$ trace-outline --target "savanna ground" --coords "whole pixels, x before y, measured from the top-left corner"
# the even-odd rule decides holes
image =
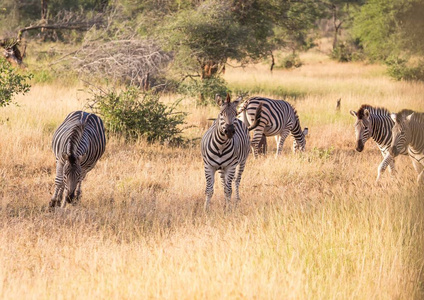
[[[105,154],[83,184],[83,196],[81,204],[50,212],[46,208],[54,189],[55,163],[50,147],[53,132],[69,112],[83,108],[87,96],[76,87],[58,83],[34,85],[29,94],[15,99],[21,105],[1,108],[0,141],[0,298],[5,299],[94,299],[162,298],[176,299],[423,299],[424,201],[416,186],[416,175],[408,157],[397,158],[398,179],[393,179],[387,171],[376,186],[377,167],[382,158],[374,142],[368,141],[362,154],[354,150],[354,119],[348,112],[364,103],[386,107],[392,111],[409,108],[424,112],[424,83],[393,82],[384,73],[384,67],[360,63],[338,64],[317,53],[302,55],[305,65],[295,70],[277,70],[270,74],[267,66],[257,65],[242,69],[227,69],[225,76],[232,90],[249,89],[252,95],[275,97],[283,93],[293,95],[289,100],[297,109],[302,125],[309,127],[306,153],[291,154],[291,137],[286,141],[284,155],[274,158],[275,142],[269,138],[269,154],[256,160],[250,157],[243,176],[241,190],[242,201],[236,210],[226,214],[223,209],[223,188],[216,182],[211,210],[207,215],[203,211],[205,181],[198,140],[190,147],[174,148],[162,145],[150,145],[143,141],[128,143],[117,137],[109,137]],[[184,100],[180,109],[188,112],[186,136],[200,138],[217,114],[217,107],[196,107]],[[341,112],[334,111],[337,98],[342,98]],[[163,101],[174,101],[178,96],[167,96]]]

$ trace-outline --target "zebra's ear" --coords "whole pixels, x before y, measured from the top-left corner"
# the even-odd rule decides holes
[[[366,110],[365,108],[364,112],[364,116],[367,118],[369,118],[370,114],[367,108]]]
[[[306,126],[303,131],[304,136],[306,136],[308,133],[308,129]]]
[[[64,160],[68,160],[69,159],[69,155],[65,153],[62,153],[62,157]]]
[[[411,114],[406,117],[406,120],[409,122],[410,121],[413,114],[414,113]]]
[[[357,113],[355,111],[351,110],[350,109],[350,114],[355,117],[357,117]]]
[[[391,113],[391,115],[390,115],[393,121],[396,122],[397,118],[397,114],[395,113]]]
[[[223,103],[223,101],[220,95],[218,94],[216,94],[215,99],[216,102],[220,107]]]
[[[232,102],[235,107],[237,107],[238,106],[240,102],[243,98],[242,96],[239,96],[236,100]]]
[[[231,99],[229,93],[227,93],[226,99],[226,103],[230,103],[231,101]]]

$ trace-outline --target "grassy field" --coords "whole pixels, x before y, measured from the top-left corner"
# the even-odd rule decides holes
[[[46,208],[54,189],[55,164],[50,145],[53,132],[70,111],[83,108],[85,96],[78,88],[51,83],[34,85],[28,95],[15,98],[21,107],[12,106],[0,109],[0,299],[143,299],[147,298],[180,299],[422,299],[424,295],[424,200],[416,185],[416,175],[407,156],[397,159],[398,177],[393,179],[387,171],[378,185],[374,183],[382,156],[373,141],[368,141],[362,154],[354,150],[354,119],[348,112],[364,103],[386,107],[392,111],[409,108],[424,112],[424,83],[393,82],[384,75],[384,67],[358,63],[338,64],[321,55],[307,54],[302,57],[305,65],[295,70],[275,70],[271,75],[266,66],[257,65],[241,69],[227,69],[225,77],[233,91],[248,90],[253,95],[276,97],[287,95],[298,111],[302,126],[310,127],[306,152],[297,156],[290,152],[292,139],[288,139],[282,157],[274,158],[275,142],[269,138],[270,154],[255,160],[250,156],[242,181],[241,191],[242,201],[235,211],[226,214],[223,209],[223,188],[216,183],[210,214],[203,213],[205,180],[199,145],[184,148],[150,145],[142,141],[127,143],[116,137],[110,137],[105,154],[83,184],[83,197],[80,205],[50,212]],[[180,108],[188,112],[187,123],[193,126],[186,134],[191,137],[200,137],[211,123],[206,119],[216,117],[217,107],[195,107],[185,100]],[[337,98],[342,98],[341,112],[334,111]],[[174,100],[175,96],[167,96],[165,100]]]

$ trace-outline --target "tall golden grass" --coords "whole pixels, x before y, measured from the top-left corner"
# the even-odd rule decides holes
[[[386,107],[392,111],[407,108],[424,111],[424,84],[395,82],[384,75],[384,68],[374,65],[333,63],[320,55],[302,57],[306,65],[296,70],[275,70],[271,75],[266,66],[257,65],[242,69],[227,69],[225,77],[233,90],[248,90],[263,96],[277,97],[283,89],[297,97],[290,99],[298,111],[302,125],[310,128],[306,152],[299,155],[290,153],[291,139],[287,140],[283,156],[274,158],[275,145],[271,138],[269,155],[255,160],[250,156],[242,181],[241,191],[242,201],[237,209],[228,213],[223,210],[223,189],[217,183],[209,214],[203,212],[205,182],[199,144],[181,149],[142,142],[128,143],[117,137],[109,137],[106,153],[83,183],[83,196],[81,204],[50,212],[46,208],[54,189],[55,164],[50,145],[53,132],[69,112],[83,108],[85,96],[75,87],[64,87],[57,84],[35,85],[29,94],[15,99],[21,105],[1,108],[0,143],[0,299],[127,299],[131,298],[194,299],[423,299],[424,199],[416,184],[416,175],[407,156],[397,159],[398,177],[393,179],[387,171],[378,185],[374,183],[382,156],[372,140],[368,142],[362,154],[354,151],[354,119],[348,112],[364,103]],[[191,137],[200,137],[210,124],[206,118],[216,117],[217,109],[196,107],[185,101],[180,108],[190,113],[186,121],[195,127],[186,132]],[[337,98],[342,98],[341,111],[335,112]]]

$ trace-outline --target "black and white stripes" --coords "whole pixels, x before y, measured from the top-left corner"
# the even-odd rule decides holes
[[[392,114],[393,121],[395,122],[392,131],[392,140],[390,152],[396,157],[398,155],[402,153],[407,152],[411,158],[414,167],[418,174],[418,185],[424,185],[424,113],[420,113],[409,110],[403,110],[396,114]]]
[[[69,114],[53,135],[52,147],[56,158],[56,167],[55,190],[54,194],[50,202],[50,207],[60,206],[64,207],[66,202],[73,203],[75,199],[79,202],[81,195],[81,182],[89,171],[93,169],[96,163],[105,151],[106,139],[102,120],[96,115],[80,111],[76,111]],[[63,198],[63,192],[65,192],[65,196]]]
[[[218,117],[204,135],[201,142],[201,152],[203,160],[206,179],[206,195],[205,208],[207,211],[214,190],[215,172],[218,171],[224,188],[226,207],[230,204],[232,189],[232,183],[235,177],[236,201],[240,201],[239,188],[242,175],[250,149],[250,139],[248,130],[253,128],[259,123],[253,121],[254,125],[248,129],[244,123],[236,118],[237,114],[237,106],[241,99],[231,102],[228,94],[226,100],[223,102],[219,96],[217,100],[220,107],[220,112]],[[257,121],[259,118],[261,108],[259,106],[256,116]]]
[[[377,182],[388,166],[391,173],[394,174],[395,172],[394,157],[388,152],[392,141],[392,128],[394,123],[390,116],[390,113],[387,109],[379,107],[375,107],[365,104],[359,108],[357,112],[351,110],[350,114],[356,118],[355,127],[356,145],[356,149],[359,153],[363,151],[366,141],[371,138],[376,142],[382,154],[383,159],[378,168]],[[406,155],[407,151],[400,153]]]
[[[276,156],[280,155],[286,138],[290,133],[294,138],[293,147],[293,151],[304,151],[306,143],[305,136],[309,130],[306,128],[302,131],[299,119],[296,110],[287,102],[283,100],[276,100],[260,97],[254,97],[245,101],[239,111],[241,114],[241,118],[245,123],[250,124],[253,122],[256,109],[262,103],[262,112],[259,124],[254,131],[254,134],[252,140],[252,146],[256,158],[258,154],[258,146],[264,133],[265,136],[276,136],[277,148]]]

